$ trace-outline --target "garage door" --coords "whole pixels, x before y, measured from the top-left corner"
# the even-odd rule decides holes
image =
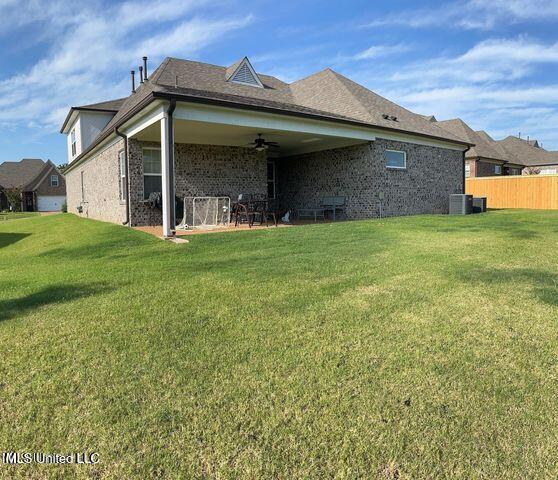
[[[60,211],[64,202],[66,198],[65,196],[37,196],[37,207],[38,211],[46,212],[47,211]]]

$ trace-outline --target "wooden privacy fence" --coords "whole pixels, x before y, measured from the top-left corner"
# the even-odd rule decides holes
[[[487,208],[513,208],[536,209],[558,209],[558,175],[530,175],[525,176],[478,177],[466,179],[466,193],[481,197],[487,197]]]

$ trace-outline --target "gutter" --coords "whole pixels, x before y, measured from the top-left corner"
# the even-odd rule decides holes
[[[69,164],[65,172],[66,173],[74,169],[81,161],[86,156],[100,144],[104,140],[110,136],[110,134],[114,133],[114,129],[118,128],[148,105],[154,100],[153,94],[148,95],[125,115],[117,122],[113,129],[108,130],[101,134],[97,139]]]
[[[129,185],[129,179],[128,140],[127,136],[118,130],[118,127],[114,127],[114,133],[119,137],[123,138],[124,143],[125,171],[126,184],[125,201],[125,210],[126,212],[125,221],[121,224],[130,226],[130,209],[129,196],[130,192]]]

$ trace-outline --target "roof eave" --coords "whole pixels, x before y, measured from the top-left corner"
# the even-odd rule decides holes
[[[87,148],[71,162],[65,170],[65,174],[72,170],[92,151],[103,141],[111,135],[118,128],[142,110],[154,100],[153,92],[152,92],[147,96],[116,123],[112,129],[106,131],[93,141],[91,145]]]
[[[357,126],[368,128],[374,128],[386,131],[411,135],[463,146],[472,148],[475,144],[463,141],[414,132],[406,130],[382,126],[354,120],[331,117],[323,115],[293,111],[279,108],[239,103],[225,100],[208,98],[169,92],[153,92],[152,94],[155,98],[172,99],[205,104],[224,106],[241,109],[250,110],[263,111],[271,113],[278,113],[286,115],[321,120],[330,121]]]
[[[272,107],[245,104],[229,101],[168,92],[160,92],[154,91],[125,115],[114,125],[113,129],[107,131],[96,139],[92,144],[70,163],[68,167],[64,172],[67,173],[74,169],[83,159],[103,141],[107,138],[117,129],[146,107],[157,98],[161,99],[185,101],[196,103],[224,106],[240,109],[262,111],[281,114],[298,117],[329,121],[368,128],[375,128],[380,130],[420,137],[467,147],[474,147],[473,143],[409,131],[361,122],[356,120],[344,119],[309,113],[298,112]]]
[[[67,133],[66,128],[72,117],[75,112],[84,111],[90,112],[107,113],[111,113],[116,114],[119,110],[109,109],[103,109],[83,107],[71,107],[66,117],[60,130],[60,133]]]

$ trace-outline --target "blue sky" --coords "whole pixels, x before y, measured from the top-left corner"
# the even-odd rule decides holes
[[[160,0],[113,2],[98,0],[46,1],[0,0],[0,162],[28,157],[50,158],[56,163],[66,162],[65,139],[58,131],[69,107],[124,96],[129,92],[129,70],[138,66],[142,55],[149,55],[151,71],[166,55],[228,65],[247,54],[257,70],[291,82],[328,66],[416,113],[433,114],[440,120],[460,116],[475,129],[484,129],[496,138],[519,133],[541,140],[545,148],[558,150],[558,0],[538,0],[384,1],[216,1]]]

